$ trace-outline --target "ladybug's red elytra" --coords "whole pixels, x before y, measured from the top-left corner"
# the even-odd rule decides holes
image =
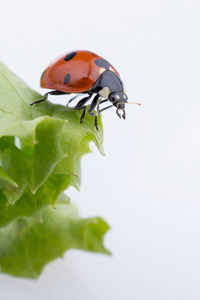
[[[69,94],[73,93],[78,94],[87,94],[87,96],[80,100],[74,108],[76,110],[84,110],[80,120],[81,124],[84,117],[86,108],[85,104],[91,99],[93,99],[89,108],[89,113],[91,116],[95,116],[95,125],[98,130],[97,118],[98,114],[114,105],[117,108],[116,113],[121,118],[119,110],[122,110],[122,116],[124,120],[126,116],[125,111],[125,104],[128,98],[126,94],[124,85],[119,74],[113,66],[107,61],[98,55],[89,51],[83,50],[78,50],[74,51],[68,52],[54,60],[45,70],[42,74],[40,84],[42,88],[52,89],[54,91],[47,92],[42,100],[37,101],[31,104],[31,105],[40,103],[47,100],[49,94],[54,95]],[[110,101],[112,104],[102,109],[98,106],[106,101]],[[96,107],[97,112],[93,112]],[[75,97],[68,102],[71,102]]]

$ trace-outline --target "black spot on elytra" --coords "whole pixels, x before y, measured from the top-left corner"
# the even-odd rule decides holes
[[[70,82],[70,78],[71,78],[70,74],[67,74],[64,79],[64,84],[68,84]]]
[[[97,59],[94,61],[97,66],[101,68],[106,68],[104,69],[109,70],[110,64],[106,61],[103,59]]]
[[[65,56],[64,60],[67,61],[71,60],[77,53],[75,52],[71,52],[69,53]]]

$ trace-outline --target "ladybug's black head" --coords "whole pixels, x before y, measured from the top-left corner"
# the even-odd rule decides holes
[[[126,94],[123,92],[114,92],[109,94],[109,99],[112,104],[113,102],[113,105],[117,107],[117,112],[116,110],[117,115],[121,118],[121,115],[119,114],[119,110],[123,110],[122,118],[123,116],[124,120],[126,116],[125,113],[125,103],[126,103],[128,98]]]

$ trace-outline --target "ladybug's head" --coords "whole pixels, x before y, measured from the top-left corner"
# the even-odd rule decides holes
[[[114,106],[118,108],[117,109],[116,112],[119,117],[121,118],[121,116],[119,112],[119,110],[122,110],[123,112],[122,116],[125,120],[126,115],[125,112],[125,103],[126,103],[128,98],[126,94],[123,92],[114,92],[109,94],[109,99],[111,103],[113,103]]]

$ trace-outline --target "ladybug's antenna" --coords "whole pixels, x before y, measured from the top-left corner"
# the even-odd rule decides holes
[[[131,102],[125,102],[129,104],[134,104],[141,105],[141,103]]]

